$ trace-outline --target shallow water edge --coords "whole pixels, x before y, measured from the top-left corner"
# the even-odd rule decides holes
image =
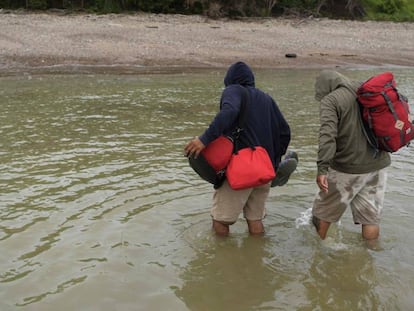
[[[38,66],[15,66],[0,66],[0,77],[32,75],[51,75],[55,74],[60,75],[104,74],[118,75],[163,74],[198,73],[206,72],[214,70],[225,70],[228,66],[219,66],[205,65],[195,66],[169,65],[165,66],[161,65],[144,66],[132,64],[68,64],[56,64],[58,65]],[[401,65],[397,64],[388,64],[379,62],[376,65],[352,63],[337,65],[330,64],[322,65],[317,63],[313,64],[292,64],[288,66],[284,65],[274,66],[250,66],[256,69],[276,69],[285,70],[290,69],[294,70],[321,69],[350,70],[397,69],[407,69],[414,68],[414,66]],[[229,61],[229,67],[232,64]]]

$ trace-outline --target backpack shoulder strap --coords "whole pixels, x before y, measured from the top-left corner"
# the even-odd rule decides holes
[[[374,150],[374,158],[376,158],[379,152],[379,145],[378,140],[374,134],[374,133],[370,125],[364,120],[363,115],[363,106],[357,98],[357,103],[359,107],[359,120],[362,125],[362,129],[365,136],[369,144]]]
[[[248,134],[244,129],[245,124],[248,116],[247,112],[246,114],[247,107],[250,103],[250,97],[249,92],[247,88],[241,85],[240,86],[242,90],[242,94],[241,105],[238,120],[238,125],[233,135],[234,143],[235,144],[234,151],[236,154],[239,149],[240,146],[239,141],[242,141],[245,145],[251,147],[249,148],[255,149],[255,145],[252,141]],[[244,132],[243,134],[241,133]]]
[[[239,129],[243,129],[244,126],[247,118],[247,114],[246,112],[247,106],[250,101],[250,97],[247,88],[241,85],[240,85],[242,92],[241,103],[240,110],[238,118],[238,127]]]
[[[361,82],[356,92],[352,91],[356,98],[356,102],[358,106],[359,113],[358,115],[359,121],[362,126],[362,130],[370,146],[373,148],[374,152],[373,157],[376,158],[379,152],[379,145],[378,140],[377,140],[369,123],[364,120],[363,115],[364,107],[362,103],[360,102],[359,98],[360,94],[360,90],[364,82]]]

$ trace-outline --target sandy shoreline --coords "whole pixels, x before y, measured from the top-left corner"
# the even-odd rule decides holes
[[[357,67],[362,66],[414,66],[414,23],[344,21],[308,18],[304,19],[252,19],[239,21],[214,20],[199,16],[136,14],[108,15],[41,13],[0,12],[0,75],[26,72],[106,72],[113,71],[130,73],[146,71],[179,70],[183,68],[222,68],[237,60],[244,60],[253,67],[263,68]],[[286,53],[295,53],[297,58],[286,57]]]

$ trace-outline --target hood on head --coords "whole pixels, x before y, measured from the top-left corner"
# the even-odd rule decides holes
[[[336,89],[340,87],[345,87],[350,88],[351,83],[349,79],[341,74],[335,71],[331,70],[323,70],[317,78],[315,85],[315,98],[318,102],[324,97]]]
[[[235,63],[230,66],[224,79],[224,83],[227,88],[228,85],[235,84],[239,84],[245,86],[250,86],[254,87],[255,85],[254,75],[252,71],[248,65],[243,62],[238,62],[236,63]]]

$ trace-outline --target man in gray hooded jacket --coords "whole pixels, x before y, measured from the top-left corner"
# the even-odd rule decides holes
[[[317,184],[320,190],[315,198],[312,212],[313,216],[312,221],[320,237],[325,240],[331,222],[338,222],[348,206],[351,207],[354,223],[362,225],[362,237],[367,240],[374,240],[378,238],[380,217],[383,205],[386,182],[386,173],[385,168],[390,165],[390,155],[386,152],[382,151],[377,154],[370,145],[364,133],[363,125],[356,97],[356,93],[359,83],[351,81],[340,73],[329,70],[323,70],[316,80],[315,87],[316,94],[314,98],[320,102],[320,119],[319,146],[317,164]]]

